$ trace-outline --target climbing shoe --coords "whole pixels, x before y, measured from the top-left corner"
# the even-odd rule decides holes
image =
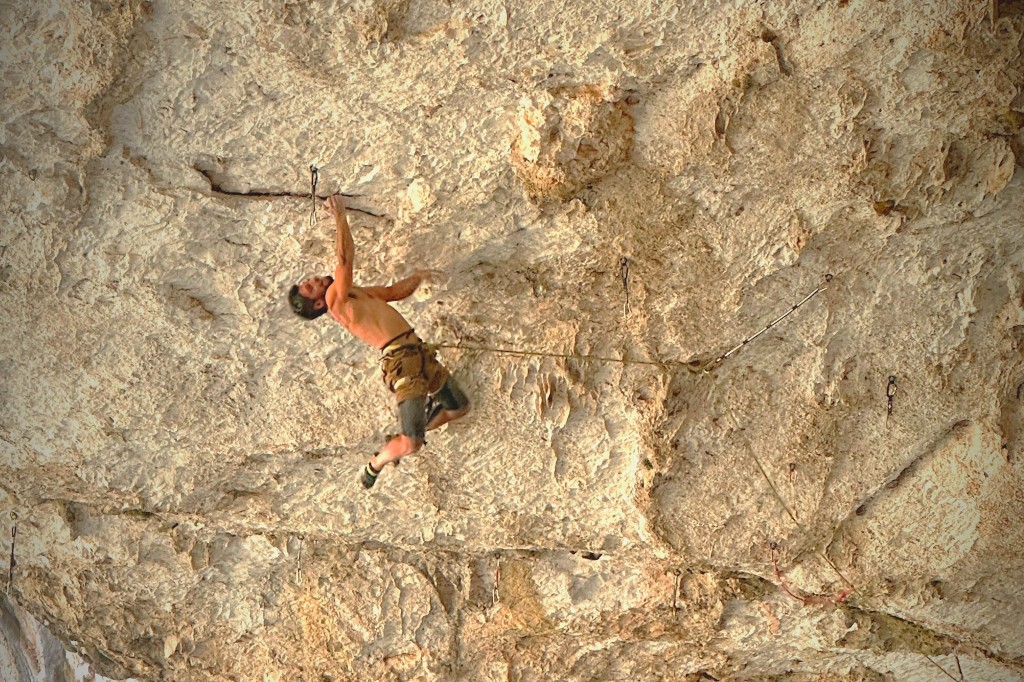
[[[374,469],[370,463],[368,462],[361,473],[360,481],[365,489],[369,489],[373,487],[376,482],[380,471]]]

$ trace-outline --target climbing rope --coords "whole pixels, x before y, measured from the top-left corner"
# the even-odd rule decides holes
[[[588,354],[572,354],[522,350],[479,345],[453,344],[438,343],[429,345],[434,348],[445,349],[452,349],[524,356],[549,357],[554,358],[625,364],[635,364],[685,368],[692,372],[701,371],[704,362],[700,360],[692,360],[687,362],[667,360],[663,361],[638,360],[634,359],[618,358]]]
[[[791,307],[788,311],[771,322],[755,334],[745,339],[728,351],[714,360],[712,365],[719,364],[743,347],[772,328],[822,291],[826,289],[828,284],[833,280],[833,274],[825,274],[824,283],[813,291],[802,300]]]
[[[438,343],[429,345],[435,348],[464,350],[529,357],[546,357],[587,361],[683,368],[691,372],[709,373],[716,367],[749,343],[771,329],[821,292],[825,290],[833,278],[833,274],[826,274],[823,283],[784,313],[770,322],[758,332],[746,338],[726,352],[712,360],[691,359],[687,361],[667,360],[645,360],[618,358],[589,354],[555,353],[551,352],[492,347],[494,346]],[[622,281],[626,284],[628,275],[624,275]]]

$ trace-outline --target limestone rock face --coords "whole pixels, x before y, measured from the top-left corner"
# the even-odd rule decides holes
[[[5,574],[0,663],[4,680],[75,679],[56,641],[110,679],[223,681],[862,680],[1020,680],[1024,670],[1024,353],[1024,75],[1021,3],[956,0],[735,3],[503,2],[152,3],[135,0],[3,4],[0,69],[0,558]],[[308,324],[291,315],[284,293],[296,280],[334,268],[334,228],[310,196],[313,165],[318,195],[345,192],[356,249],[356,284],[386,284],[420,267],[444,273],[395,306],[433,343],[475,405],[469,416],[430,435],[427,447],[363,491],[356,474],[395,423],[395,405],[380,380],[376,354],[327,317]]]
[[[593,86],[543,92],[542,105],[525,102],[517,117],[520,134],[513,142],[513,163],[530,199],[536,201],[547,199],[570,200],[627,160],[632,146],[633,124],[625,102]]]

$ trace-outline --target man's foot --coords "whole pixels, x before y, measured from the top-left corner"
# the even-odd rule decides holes
[[[376,482],[379,475],[380,471],[373,468],[371,463],[368,462],[362,470],[360,480],[365,489],[369,489],[373,487]]]

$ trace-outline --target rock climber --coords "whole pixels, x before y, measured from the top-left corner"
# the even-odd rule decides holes
[[[470,402],[448,371],[437,359],[435,350],[424,344],[404,317],[387,303],[408,298],[432,272],[421,269],[389,286],[361,287],[353,285],[354,244],[345,213],[344,200],[339,193],[325,199],[323,206],[334,218],[336,225],[336,252],[339,262],[333,276],[312,276],[291,287],[288,297],[292,310],[301,317],[312,320],[327,312],[349,332],[357,338],[381,351],[381,366],[385,384],[397,398],[400,434],[387,437],[384,447],[365,465],[360,475],[361,484],[368,489],[373,486],[384,466],[416,452],[425,444],[425,433],[465,415],[470,409]]]

